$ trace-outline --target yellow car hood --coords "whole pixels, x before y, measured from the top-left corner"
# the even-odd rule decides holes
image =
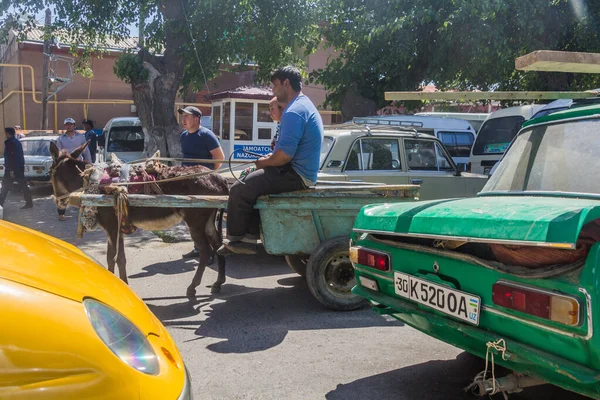
[[[95,262],[74,246],[55,238],[18,225],[0,221],[0,278],[12,281],[79,302],[88,297],[93,298],[110,306],[124,315],[141,330],[146,334],[153,333],[159,335],[163,333],[161,324],[147,307],[126,284]]]

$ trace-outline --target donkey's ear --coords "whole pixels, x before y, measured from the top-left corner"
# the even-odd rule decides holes
[[[49,148],[50,153],[52,157],[53,161],[55,161],[58,159],[59,155],[59,150],[57,146],[54,142],[51,142]]]
[[[75,159],[77,159],[79,158],[81,154],[89,144],[90,142],[90,140],[88,140],[88,141],[71,152],[70,156]]]
[[[158,150],[149,158],[160,158],[160,150]]]

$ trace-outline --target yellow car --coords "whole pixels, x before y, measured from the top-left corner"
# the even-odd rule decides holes
[[[0,399],[192,399],[190,380],[176,345],[163,325],[127,285],[75,247],[57,239],[20,226],[0,221]]]

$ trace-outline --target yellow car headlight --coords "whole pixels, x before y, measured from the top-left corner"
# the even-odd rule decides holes
[[[125,363],[134,368],[144,373],[151,375],[157,375],[159,372],[159,365],[157,357],[153,349],[143,333],[137,327],[121,314],[112,308],[98,301],[88,298],[83,301],[86,313],[95,331],[108,348]]]

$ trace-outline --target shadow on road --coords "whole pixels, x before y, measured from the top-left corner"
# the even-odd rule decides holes
[[[226,269],[226,274],[228,278],[240,279],[251,279],[255,278],[286,274],[290,274],[290,270],[284,263],[282,266],[282,257],[278,257],[266,255],[251,256],[235,255],[227,256]],[[198,259],[181,259],[165,262],[155,263],[142,268],[144,272],[128,276],[133,279],[149,277],[160,274],[165,275],[172,275],[194,271],[198,265]],[[217,261],[212,264],[206,267],[217,272]],[[202,285],[207,286],[213,283],[206,281],[206,276],[203,280]],[[230,286],[226,281],[224,288]]]
[[[338,312],[327,310],[312,297],[303,279],[298,276],[296,285],[289,287],[280,287],[272,289],[255,289],[238,286],[235,294],[219,295],[214,297],[225,301],[211,304],[209,308],[203,310],[206,318],[195,332],[200,337],[222,338],[227,340],[206,346],[209,350],[219,353],[246,353],[265,350],[279,345],[284,339],[289,331],[298,330],[311,330],[357,328],[376,326],[403,326],[399,321],[389,321],[377,315],[366,307],[352,312]],[[264,321],[257,325],[256,320]],[[266,319],[264,314],[269,314]]]
[[[345,400],[351,398],[367,400],[372,399],[386,399],[405,400],[419,399],[438,400],[474,400],[478,397],[470,393],[464,392],[463,388],[471,383],[475,375],[484,370],[486,361],[463,351],[455,360],[436,360],[410,366],[357,380],[346,384],[339,384],[337,388],[326,395],[326,400]],[[511,400],[539,399],[552,400],[583,400],[583,397],[550,385],[543,385],[526,389],[521,393],[509,395]],[[510,372],[505,369],[496,366],[496,377],[504,376]],[[490,398],[503,400],[503,396],[499,394]]]
[[[155,263],[142,268],[143,272],[137,273],[129,276],[130,279],[143,278],[153,276],[158,274],[167,275],[171,275],[190,272],[195,270],[197,263],[192,262],[189,260],[182,259],[180,260],[174,260],[172,261]]]
[[[292,271],[285,263],[284,258],[279,256],[273,256],[266,254],[250,255],[238,255],[235,254],[226,256],[226,276],[236,279],[248,279],[255,278],[288,274]],[[217,263],[216,262],[208,267],[216,271]]]
[[[200,314],[201,308],[209,304],[211,297],[209,296],[202,296],[204,297],[199,297],[192,301],[188,300],[180,303],[171,304],[162,306],[163,305],[155,305],[146,303],[150,299],[144,299],[144,300],[149,308],[155,315],[155,316],[161,320],[165,326],[172,325],[192,325],[196,326],[200,323],[197,321],[176,321],[179,319],[184,319]],[[176,296],[172,298],[180,298],[182,297]],[[158,298],[162,300],[166,298]]]

